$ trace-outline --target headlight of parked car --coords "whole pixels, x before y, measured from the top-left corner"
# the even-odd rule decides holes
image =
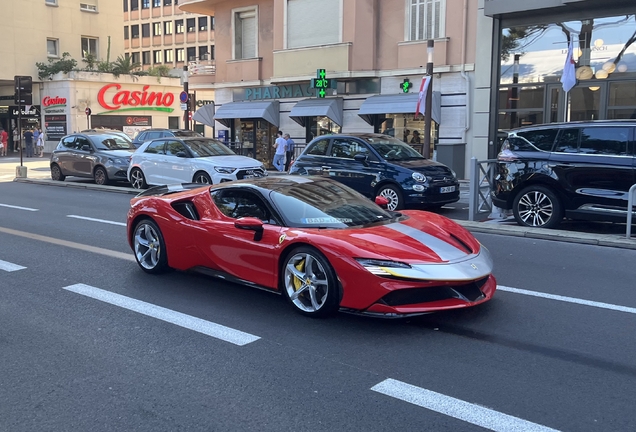
[[[232,174],[236,169],[237,168],[227,167],[214,167],[215,170],[220,173],[227,174]]]
[[[427,180],[426,176],[421,173],[417,172],[413,172],[412,177],[416,182],[420,182],[425,183],[427,182]]]
[[[388,271],[384,268],[412,268],[409,264],[404,263],[395,261],[384,260],[370,259],[360,258],[356,258],[356,262],[357,260],[364,268],[373,274],[383,276],[389,276],[393,275]]]
[[[129,163],[130,159],[124,158],[110,158],[108,159],[112,164],[119,165],[126,165]]]

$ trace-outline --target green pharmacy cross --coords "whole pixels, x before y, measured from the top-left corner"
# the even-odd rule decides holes
[[[335,89],[337,84],[337,80],[326,78],[326,69],[318,69],[317,72],[316,78],[311,80],[311,88],[314,88],[316,91],[316,96],[320,98],[325,98],[327,93],[327,89]]]
[[[406,79],[404,79],[403,83],[400,84],[402,92],[405,93],[409,93],[410,89],[413,85],[407,77]]]

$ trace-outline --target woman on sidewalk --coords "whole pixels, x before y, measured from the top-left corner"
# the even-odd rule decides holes
[[[44,135],[42,131],[38,128],[39,133],[37,138],[36,145],[36,154],[38,154],[40,158],[44,156]]]

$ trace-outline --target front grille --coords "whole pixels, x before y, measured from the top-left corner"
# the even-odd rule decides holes
[[[384,296],[380,301],[389,306],[398,306],[425,303],[451,299],[458,299],[470,302],[474,302],[483,299],[485,296],[481,290],[489,277],[484,278],[467,284],[459,285],[439,286],[427,288],[420,288],[402,289],[394,291]]]
[[[236,174],[238,180],[240,180],[246,178],[258,177],[262,177],[265,175],[264,171],[260,168],[250,168],[248,169],[240,169]]]

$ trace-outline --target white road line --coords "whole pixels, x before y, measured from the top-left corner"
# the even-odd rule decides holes
[[[67,217],[72,218],[90,221],[97,222],[114,225],[122,226],[126,226],[126,223],[112,221],[106,220],[87,217],[75,215],[67,215]]]
[[[498,285],[497,289],[501,291],[509,292],[542,298],[559,301],[576,304],[611,310],[629,313],[636,314],[636,308],[629,307],[605,303],[592,301],[576,298],[544,293]]]
[[[493,431],[510,432],[520,431],[529,432],[547,432],[556,430],[487,408],[415,386],[393,379],[387,379],[372,387],[371,390],[455,418]]]
[[[97,288],[84,284],[77,284],[65,287],[63,289],[114,305],[188,329],[225,341],[239,346],[243,346],[260,339],[260,337],[234,329],[158,306]]]
[[[30,211],[32,212],[39,211],[38,209],[29,208],[25,207],[11,205],[5,204],[0,204],[0,207],[4,207],[9,208],[21,210]]]
[[[26,267],[15,264],[5,261],[0,260],[0,270],[2,270],[8,272],[18,271],[19,270],[26,269]]]

